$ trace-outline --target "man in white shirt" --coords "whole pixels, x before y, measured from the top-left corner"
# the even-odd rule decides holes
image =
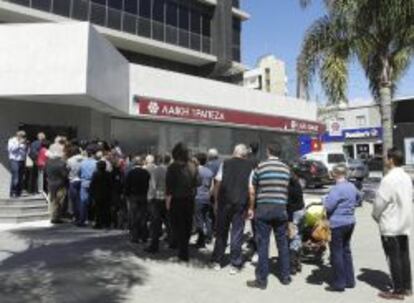
[[[383,247],[389,264],[393,286],[393,291],[378,293],[381,298],[390,300],[394,299],[403,300],[405,296],[412,296],[412,288],[411,269],[409,247],[409,237],[413,223],[413,184],[411,178],[402,168],[403,162],[403,155],[401,151],[394,148],[388,151],[387,159],[388,173],[382,180],[378,190],[376,199],[373,205],[373,218],[379,225]]]
[[[10,163],[11,171],[11,176],[10,197],[15,198],[20,196],[22,191],[22,184],[26,158],[27,154],[27,144],[26,133],[23,131],[18,131],[15,136],[8,140],[8,154]]]

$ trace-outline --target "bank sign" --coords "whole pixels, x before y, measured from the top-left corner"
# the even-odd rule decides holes
[[[280,130],[293,131],[312,133],[319,133],[323,132],[325,128],[323,124],[310,121],[254,113],[218,108],[168,101],[144,97],[135,97],[135,101],[137,105],[137,111],[139,115],[150,116],[154,116],[166,118],[204,122],[219,123],[257,127],[275,128]]]
[[[339,135],[333,136],[329,133],[325,133],[322,137],[322,141],[325,142],[342,142],[346,140],[361,139],[374,139],[381,140],[382,138],[382,128],[380,127],[375,127],[373,128],[369,128],[347,129],[343,129]]]

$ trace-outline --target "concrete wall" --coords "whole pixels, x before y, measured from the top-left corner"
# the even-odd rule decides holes
[[[89,32],[89,37],[87,77],[87,94],[98,100],[100,100],[124,113],[128,113],[129,81],[129,63],[104,37],[94,30],[92,28]]]
[[[129,106],[128,100],[129,94],[129,63],[115,48],[88,23],[82,22],[60,23],[10,24],[0,26],[0,87],[0,96],[44,102],[51,102],[59,104],[72,104],[127,114]]]
[[[286,116],[299,119],[316,120],[317,116],[317,111],[316,104],[311,102],[283,96],[277,96],[270,94],[220,82],[147,67],[138,65],[130,65],[130,114],[136,114],[132,96],[137,95],[203,105],[207,105],[236,110],[274,115]]]
[[[86,89],[87,45],[88,41],[87,36],[86,24],[80,23],[73,24],[62,23],[58,24],[25,24],[0,25],[0,95],[4,96],[35,95],[76,94],[84,93]]]

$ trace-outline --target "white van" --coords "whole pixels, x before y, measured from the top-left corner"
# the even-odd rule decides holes
[[[347,162],[345,154],[341,152],[313,152],[302,156],[302,159],[309,160],[313,160],[322,162],[327,168],[330,174],[334,166],[339,164],[343,164],[347,165]]]

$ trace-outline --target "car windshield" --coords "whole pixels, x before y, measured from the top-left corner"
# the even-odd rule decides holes
[[[342,163],[346,162],[346,160],[344,154],[328,154],[328,163]]]
[[[356,165],[362,165],[364,164],[363,160],[359,159],[349,159],[349,164]]]

